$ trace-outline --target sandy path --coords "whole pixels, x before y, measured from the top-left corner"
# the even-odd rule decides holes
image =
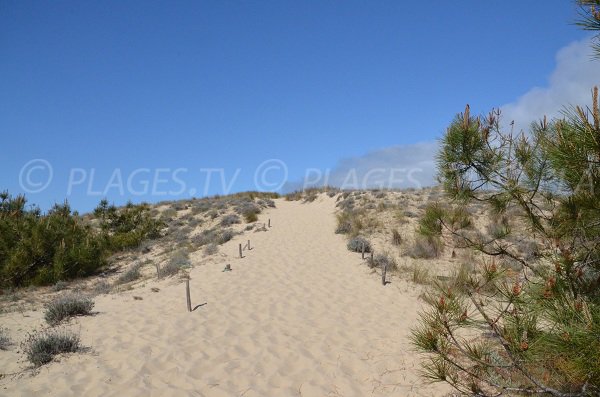
[[[273,226],[269,231],[249,234],[254,248],[242,259],[237,258],[237,245],[247,237],[240,236],[221,248],[228,255],[221,261],[194,268],[191,274],[192,304],[205,304],[190,314],[185,309],[184,285],[174,281],[148,282],[143,287],[127,293],[97,297],[96,304],[99,315],[77,320],[74,326],[81,331],[83,343],[91,347],[93,352],[70,356],[44,367],[38,375],[2,382],[3,390],[11,395],[121,396],[414,396],[442,395],[445,388],[423,386],[417,375],[418,359],[408,342],[409,328],[416,322],[419,303],[416,289],[390,284],[384,288],[360,261],[360,256],[346,251],[344,236],[335,235],[334,200],[322,197],[318,202],[307,204],[277,200],[277,208],[261,216],[261,220],[271,218]],[[43,313],[33,311],[27,321],[38,322]],[[231,263],[233,272],[221,272],[225,263]],[[160,287],[159,293],[150,293],[150,287]],[[133,300],[133,295],[141,296],[144,300]]]

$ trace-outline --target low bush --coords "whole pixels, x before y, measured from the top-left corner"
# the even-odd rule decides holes
[[[204,252],[205,255],[213,255],[217,253],[218,251],[218,245],[211,243],[205,247]]]
[[[112,288],[111,284],[106,281],[103,280],[96,283],[93,288],[93,293],[97,295],[105,294],[109,294],[111,292]]]
[[[44,316],[47,323],[53,326],[65,319],[80,315],[89,315],[94,305],[93,299],[77,294],[67,294],[59,297],[47,304]]]
[[[249,213],[245,213],[244,216],[246,223],[250,223],[255,222],[258,220],[257,214],[253,212],[247,212]]]
[[[234,224],[238,224],[241,223],[240,217],[239,216],[234,214],[229,214],[231,215],[227,215],[221,219],[220,225],[224,227],[230,226]]]
[[[137,263],[133,265],[122,274],[119,277],[116,281],[116,284],[123,284],[131,282],[136,280],[140,278],[141,276],[140,270],[142,266],[141,263]]]
[[[38,367],[52,361],[53,357],[59,354],[64,353],[77,352],[80,348],[80,339],[78,335],[64,330],[47,330],[37,333],[29,334],[22,347],[27,359],[36,367]]]
[[[337,214],[337,227],[335,231],[336,234],[348,234],[352,232],[352,224],[348,216],[345,216],[343,212],[342,214]]]
[[[106,264],[106,258],[104,240],[88,225],[84,225],[78,214],[71,211],[69,204],[55,205],[45,215],[37,208],[27,209],[25,196],[13,197],[4,191],[0,196],[0,268],[0,286],[50,285],[59,281],[92,274]]]
[[[135,205],[129,201],[123,208],[118,208],[113,205],[109,205],[107,200],[102,200],[98,206],[94,209],[94,214],[100,221],[101,228],[104,233],[105,240],[110,249],[115,251],[138,246],[145,240],[160,237],[160,231],[164,227],[164,223],[151,217],[150,213],[151,211],[148,204]]]
[[[430,274],[429,269],[423,266],[417,265],[419,264],[414,264],[411,269],[411,278],[413,282],[417,284],[426,285],[431,283],[431,278]]]
[[[370,253],[372,248],[370,243],[369,242],[369,241],[362,237],[359,236],[351,238],[348,242],[347,245],[348,250],[352,251],[353,252],[362,252],[364,246],[364,252]]]
[[[221,245],[231,240],[236,234],[232,229],[226,229],[221,231],[218,235],[218,237],[216,242],[217,244]]]
[[[9,338],[7,329],[3,328],[0,327],[0,350],[7,350],[8,348],[12,343],[10,337]]]
[[[378,254],[373,257],[372,261],[369,257],[368,264],[370,268],[381,268],[385,266],[388,271],[398,270],[398,266],[394,259],[390,256],[386,254]]]
[[[418,235],[415,240],[413,246],[407,251],[407,255],[414,258],[430,259],[439,257],[443,251],[444,245],[441,238],[433,236],[428,237],[424,236]]]
[[[160,273],[161,277],[169,277],[178,274],[181,269],[191,267],[191,262],[189,258],[189,252],[185,249],[178,249],[172,253],[170,258],[164,266],[160,269]]]
[[[59,281],[58,281],[52,286],[52,290],[55,292],[58,292],[68,288],[68,283],[61,280]]]

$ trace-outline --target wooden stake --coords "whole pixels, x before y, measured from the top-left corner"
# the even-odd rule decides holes
[[[189,278],[187,278],[186,281],[186,292],[187,304],[188,312],[190,312],[192,311],[191,302],[190,291]]]
[[[160,268],[158,263],[156,263],[157,278],[160,279]]]
[[[271,228],[271,221],[269,217],[268,222],[268,227]]]
[[[382,285],[386,286],[386,278],[387,268],[387,264],[382,264]]]
[[[240,242],[239,247],[239,254],[240,258],[243,258],[242,251],[242,245]]]
[[[247,244],[248,250],[251,250],[250,240],[248,240]]]
[[[362,246],[362,258],[364,261],[365,257],[365,244],[363,241]]]

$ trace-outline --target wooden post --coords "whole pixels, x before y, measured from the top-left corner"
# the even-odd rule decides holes
[[[190,291],[189,278],[186,278],[186,292],[187,304],[188,312],[190,312],[192,311],[191,302]]]
[[[386,280],[387,264],[383,263],[382,266],[382,285],[386,286]]]
[[[268,222],[268,227],[271,228],[271,221],[269,217]]]
[[[251,250],[250,240],[249,239],[247,243],[248,249],[249,250]]]
[[[362,246],[362,260],[366,259],[365,258],[365,244],[363,241]]]
[[[158,263],[156,263],[157,278],[160,279],[160,268]]]
[[[239,254],[240,258],[243,258],[242,251],[242,245],[240,242],[239,247]]]

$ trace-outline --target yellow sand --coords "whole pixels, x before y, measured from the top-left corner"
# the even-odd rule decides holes
[[[75,319],[68,327],[80,332],[83,344],[92,348],[89,352],[67,355],[44,367],[35,375],[8,376],[0,380],[0,395],[23,396],[247,396],[422,396],[443,395],[449,391],[445,386],[424,385],[418,374],[420,358],[409,343],[410,328],[416,323],[421,302],[417,297],[420,290],[395,279],[387,286],[362,263],[360,255],[347,251],[345,237],[335,234],[335,201],[322,195],[316,202],[307,204],[277,200],[277,208],[261,215],[260,222],[270,218],[273,227],[266,232],[246,233],[221,247],[221,259],[197,266],[191,272],[192,306],[207,303],[189,314],[186,309],[185,286],[180,280],[147,281],[145,285],[128,292],[96,297],[96,316]],[[0,321],[14,332],[41,327],[43,312],[2,314]],[[5,373],[25,368],[26,362],[15,363],[16,352],[0,352],[0,372]],[[244,252],[244,259],[237,258],[238,244],[251,238],[253,249]],[[221,272],[228,262],[234,271]],[[160,292],[151,292],[151,287],[158,287]]]

